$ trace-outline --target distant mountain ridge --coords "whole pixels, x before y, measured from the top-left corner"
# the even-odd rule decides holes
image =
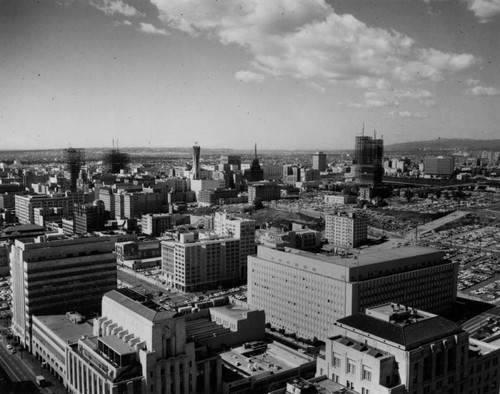
[[[456,149],[479,150],[487,150],[500,151],[500,139],[495,139],[487,140],[477,139],[449,138],[442,137],[432,140],[407,142],[399,143],[385,146],[383,150],[392,152],[397,151],[427,151],[450,150]]]

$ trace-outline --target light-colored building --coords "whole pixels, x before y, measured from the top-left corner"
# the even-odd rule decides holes
[[[245,277],[242,273],[246,271],[241,267],[240,248],[240,240],[236,238],[220,238],[216,236],[210,236],[200,239],[198,233],[180,233],[177,240],[162,241],[162,270],[168,279],[176,289],[188,292],[217,288],[221,286],[233,286],[244,281]]]
[[[313,250],[319,248],[321,244],[321,232],[309,229],[303,229],[288,231],[278,228],[271,228],[269,229],[256,231],[256,238],[258,242],[266,246],[275,247],[281,247],[286,246],[292,248],[303,250]]]
[[[83,313],[99,311],[102,294],[117,287],[116,258],[113,252],[114,244],[108,237],[92,237],[76,239],[64,239],[59,236],[55,238],[48,236],[42,236],[34,239],[28,239],[16,240],[11,249],[12,307],[12,331],[26,347],[31,348],[31,320],[33,315],[64,313],[71,310],[77,310]]]
[[[62,208],[62,214],[72,216],[73,214],[73,206],[74,202],[83,203],[83,194],[81,194],[81,198],[78,198],[78,195],[73,196],[59,195],[50,196],[46,195],[15,195],[15,206],[16,216],[21,224],[34,224],[34,208]]]
[[[221,391],[221,363],[219,357],[195,353],[195,343],[187,338],[185,318],[173,310],[168,310],[131,291],[121,290],[108,292],[102,299],[102,317],[95,319],[92,335],[84,336],[75,344],[67,348],[67,388],[70,393],[81,394],[90,392],[107,394],[166,393],[178,394],[191,393],[215,393]]]
[[[325,237],[328,241],[332,245],[344,248],[355,248],[367,241],[367,229],[368,225],[367,218],[359,214],[352,212],[338,212],[335,214],[331,214],[325,215]]]
[[[357,196],[355,195],[341,194],[337,194],[335,195],[325,195],[324,198],[324,202],[329,205],[348,205],[355,204],[357,201]]]
[[[446,312],[456,300],[458,264],[443,259],[443,252],[428,248],[415,247],[391,249],[383,252],[366,250],[358,255],[349,257],[320,255],[294,249],[278,250],[258,245],[257,256],[248,256],[248,303],[254,308],[266,311],[266,320],[277,329],[283,329],[304,338],[326,339],[334,321],[345,316],[364,310],[368,307],[390,301],[407,302],[416,307],[438,313]]]
[[[487,344],[469,340],[468,334],[459,325],[440,316],[424,311],[394,303],[387,303],[338,320],[334,325],[332,334],[326,341],[325,356],[317,359],[317,376],[325,375],[331,380],[359,393],[401,394],[452,393],[462,394],[469,393],[498,393],[499,378],[498,365],[500,354],[498,347],[493,350]]]
[[[247,256],[250,255],[255,254],[256,250],[255,237],[255,220],[241,218],[222,212],[216,212],[214,215],[214,230],[219,236],[239,239],[240,251],[240,271],[239,275],[244,278],[246,278],[247,272],[246,268],[247,266]]]

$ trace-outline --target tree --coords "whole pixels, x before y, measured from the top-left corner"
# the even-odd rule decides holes
[[[255,210],[259,210],[264,208],[264,206],[262,200],[258,199],[255,199],[253,202],[254,211]]]

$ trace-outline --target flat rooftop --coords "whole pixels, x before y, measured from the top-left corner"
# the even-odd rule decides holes
[[[98,340],[111,349],[116,353],[120,355],[124,355],[136,352],[136,349],[123,341],[122,339],[116,336],[111,335],[109,336],[103,336],[98,338]]]
[[[83,336],[88,335],[92,335],[93,328],[91,324],[85,322],[80,324],[76,324],[72,322],[64,315],[46,315],[44,316],[35,316],[39,321],[48,328],[62,341],[66,343],[76,343]]]
[[[381,251],[368,248],[361,251],[357,254],[350,254],[345,256],[339,255],[326,255],[318,253],[314,253],[286,247],[282,250],[278,250],[259,246],[258,249],[257,257],[265,257],[266,253],[260,249],[269,249],[278,254],[288,254],[333,264],[344,267],[353,267],[366,266],[383,262],[393,261],[420,256],[432,256],[441,260],[444,255],[444,252],[431,248],[413,246],[409,247],[389,249]]]
[[[250,311],[250,309],[240,306],[233,304],[223,306],[210,308],[211,311],[222,314],[231,318],[235,320],[243,320],[247,319],[246,315],[245,314]]]
[[[248,377],[281,372],[285,370],[297,368],[302,365],[310,362],[314,362],[314,358],[308,356],[278,343],[275,342],[271,343],[266,343],[267,347],[262,353],[253,355],[249,357],[244,354],[250,351],[243,346],[238,347],[222,353],[220,355],[224,364],[234,370]]]

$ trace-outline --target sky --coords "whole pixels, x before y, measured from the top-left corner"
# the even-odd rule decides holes
[[[255,143],[263,149],[353,149],[355,136],[365,130],[365,134],[383,136],[385,145],[444,137],[491,139],[500,137],[500,0],[96,0],[1,0],[0,6],[0,149],[32,149],[106,147],[186,147],[197,143],[203,148],[252,149]]]

